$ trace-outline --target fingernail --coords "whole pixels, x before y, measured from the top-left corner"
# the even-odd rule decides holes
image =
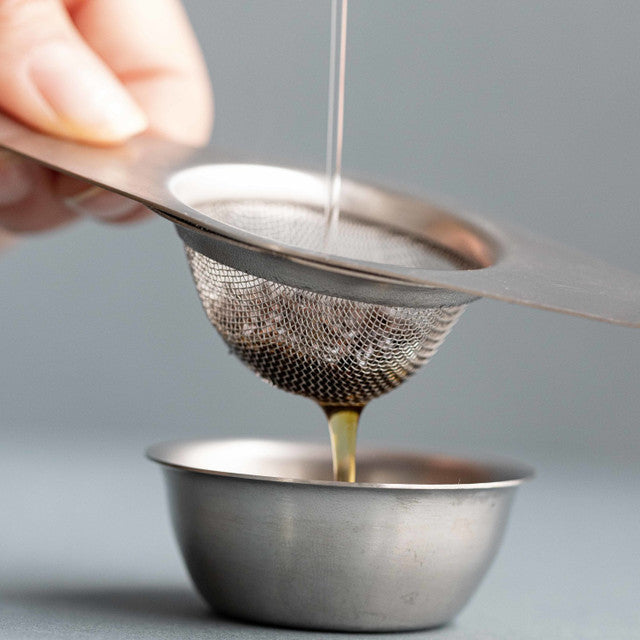
[[[113,74],[108,71],[101,62],[79,46],[64,42],[52,42],[37,48],[30,57],[30,76],[36,87],[59,121],[61,133],[74,137],[99,142],[119,142],[144,130],[148,124],[146,116]]]
[[[0,206],[4,206],[14,204],[21,201],[27,197],[33,191],[33,182],[28,163],[18,156],[0,150]]]
[[[138,202],[131,200],[120,195],[95,186],[87,189],[75,195],[65,198],[64,202],[67,207],[79,215],[87,216],[109,221],[115,220],[123,217],[131,213],[140,206]]]

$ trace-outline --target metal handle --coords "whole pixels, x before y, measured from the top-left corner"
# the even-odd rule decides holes
[[[477,216],[459,212],[452,213],[418,200],[351,183],[351,194],[365,189],[371,200],[371,210],[367,215],[374,221],[393,220],[394,225],[409,230],[423,224],[425,217],[434,220],[431,231],[436,241],[447,243],[466,242],[469,248],[475,242],[480,253],[486,253],[482,269],[436,271],[362,262],[290,247],[285,247],[210,219],[176,196],[170,188],[169,180],[183,170],[206,165],[229,163],[229,159],[211,147],[196,149],[143,134],[122,146],[110,148],[91,147],[37,133],[0,114],[0,146],[52,168],[139,201],[177,224],[185,241],[197,239],[197,250],[223,262],[231,250],[233,263],[254,264],[258,258],[267,272],[260,275],[291,285],[331,292],[339,279],[342,295],[351,291],[355,299],[393,305],[424,306],[425,296],[451,298],[453,292],[489,298],[640,328],[640,276],[611,266],[588,255],[507,224],[491,222]]]

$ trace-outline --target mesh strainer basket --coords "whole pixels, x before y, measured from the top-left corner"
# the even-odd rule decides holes
[[[420,304],[384,304],[376,300],[358,299],[357,293],[296,281],[295,285],[281,280],[280,273],[263,269],[259,263],[240,269],[200,252],[186,236],[186,251],[195,284],[206,314],[234,354],[262,378],[280,388],[329,405],[362,405],[402,383],[433,355],[472,297],[449,294],[443,300],[425,300]],[[337,260],[419,269],[471,269],[478,265],[472,257],[395,226],[388,219],[383,225],[365,218],[371,194],[348,192],[352,200],[342,210],[339,226],[330,244],[330,252],[323,252],[325,219],[321,204],[326,194],[326,186],[319,176],[272,168],[228,165],[209,170],[209,177],[218,172],[215,195],[191,204],[198,212],[213,221],[284,249],[290,255],[298,250],[315,255],[327,264]],[[179,193],[184,186],[178,178],[173,187]]]
[[[328,404],[361,405],[400,384],[432,356],[464,309],[464,304],[421,308],[373,304],[287,285],[236,269],[212,259],[187,246],[186,251],[196,287],[207,316],[236,356],[264,379],[280,388]],[[320,210],[298,204],[252,200],[246,201],[204,202],[196,206],[199,211],[225,223],[248,230],[257,235],[301,248],[321,250],[323,235],[323,216]],[[429,268],[465,266],[464,260],[406,234],[360,222],[345,214],[333,250],[343,256]]]

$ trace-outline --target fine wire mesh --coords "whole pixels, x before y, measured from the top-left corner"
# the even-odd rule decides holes
[[[342,211],[335,234],[331,238],[331,254],[338,256],[390,265],[434,269],[470,268],[474,266],[459,256],[416,237],[358,219],[346,211]],[[296,248],[323,251],[325,228],[325,216],[322,210],[306,205],[283,202],[252,200],[236,201],[226,201],[200,204],[195,208],[216,220],[265,239],[276,241]]]
[[[466,306],[420,308],[392,307],[335,297],[274,282],[220,263],[187,246],[186,251],[195,283],[206,314],[234,354],[262,378],[280,388],[328,404],[363,404],[397,386],[431,358]],[[260,202],[226,202],[200,205],[196,208],[220,220],[264,237],[307,248],[317,249],[322,240],[324,217],[311,207]],[[332,253],[388,264],[392,262],[427,268],[459,267],[452,260],[423,241],[380,227],[345,217],[340,220],[336,241],[332,245]]]

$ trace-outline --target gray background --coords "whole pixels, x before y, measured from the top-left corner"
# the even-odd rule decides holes
[[[223,437],[239,435],[324,440],[323,416],[309,402],[269,388],[229,356],[199,306],[178,239],[167,222],[156,220],[138,227],[112,228],[89,221],[63,231],[27,240],[0,259],[0,482],[0,629],[8,637],[195,637],[283,637],[284,631],[248,627],[208,617],[187,583],[168,528],[158,472],[141,457],[145,446],[158,440],[200,436]],[[345,172],[425,193],[452,196],[459,204],[557,238],[639,273],[640,167],[640,4],[629,1],[512,2],[352,0],[350,8],[345,156]],[[445,638],[636,638],[640,527],[639,332],[488,301],[473,304],[432,363],[400,389],[373,404],[364,414],[359,442],[512,455],[536,465],[540,477],[522,490],[504,547],[481,590],[453,626],[430,635]],[[315,0],[223,1],[190,0],[186,4],[209,62],[216,95],[215,141],[257,157],[321,163],[324,155],[329,2]]]

